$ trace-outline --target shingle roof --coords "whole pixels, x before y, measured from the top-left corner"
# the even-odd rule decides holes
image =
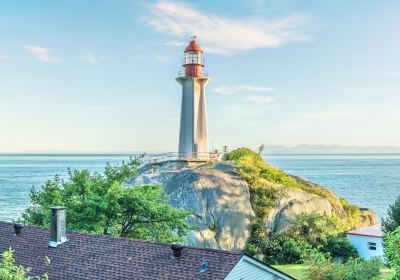
[[[152,242],[125,238],[119,238],[107,236],[72,232],[67,233],[68,241],[55,248],[48,247],[49,235],[49,230],[43,228],[28,226],[24,228],[21,235],[15,237],[12,223],[0,222],[0,253],[10,248],[14,249],[16,262],[21,265],[32,268],[32,275],[41,275],[47,272],[50,279],[165,279],[224,279],[244,254],[219,250],[185,247],[182,258],[172,259],[170,245],[166,244],[157,244]],[[200,273],[203,258],[207,258],[207,272]],[[50,265],[45,264],[46,255],[51,261]]]
[[[356,235],[374,237],[383,237],[383,233],[382,230],[381,225],[372,225],[374,226],[363,227],[365,228],[360,228],[355,230],[347,231],[346,234]]]

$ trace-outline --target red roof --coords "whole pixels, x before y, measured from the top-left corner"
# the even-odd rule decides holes
[[[186,46],[185,52],[190,51],[202,52],[202,50],[199,44],[198,43],[194,38],[193,41],[192,39],[187,47]]]

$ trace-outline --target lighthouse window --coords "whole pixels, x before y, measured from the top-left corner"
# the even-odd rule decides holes
[[[187,54],[186,52],[185,63],[188,64],[201,64],[201,54],[199,54],[195,52],[188,52]]]

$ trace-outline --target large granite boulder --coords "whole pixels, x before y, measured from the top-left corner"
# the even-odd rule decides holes
[[[191,166],[187,163],[182,161],[173,161],[159,164],[149,164],[140,169],[137,176],[128,183],[129,185],[162,184],[164,191],[169,197],[169,202],[172,206],[188,210],[193,215],[187,220],[198,228],[189,232],[185,243],[189,245],[238,251],[243,249],[250,234],[250,224],[255,215],[250,204],[250,195],[247,183],[239,177],[232,165],[220,163],[213,165],[205,164],[199,166],[195,164]]]

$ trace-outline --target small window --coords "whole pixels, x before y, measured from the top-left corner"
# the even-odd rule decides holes
[[[368,242],[368,249],[370,250],[374,250],[375,252],[376,248],[376,243],[372,242]]]

